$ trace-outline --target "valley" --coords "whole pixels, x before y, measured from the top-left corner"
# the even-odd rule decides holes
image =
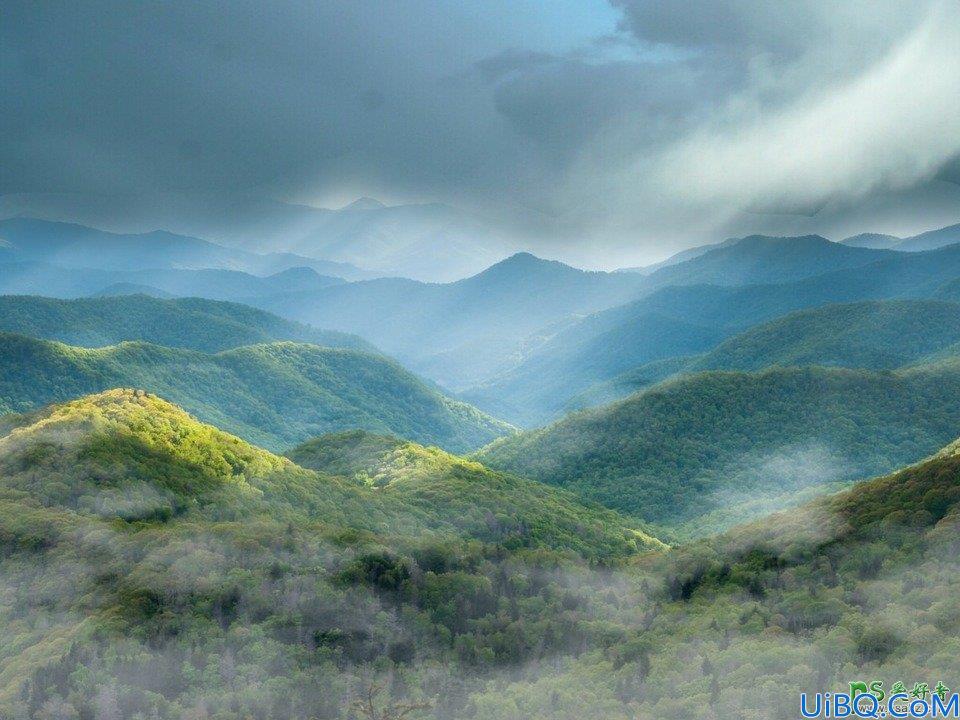
[[[844,688],[852,674],[896,680],[949,672],[957,632],[952,532],[960,510],[960,324],[958,248],[860,238],[842,244],[811,236],[728,240],[643,271],[591,272],[522,252],[467,278],[445,283],[319,275],[328,260],[273,272],[241,251],[179,240],[138,251],[158,235],[107,235],[36,222],[21,227],[0,268],[0,505],[0,715],[28,718],[396,719],[499,720],[566,717],[645,718],[788,717],[806,687]],[[758,679],[783,691],[752,694]],[[78,265],[88,256],[105,258],[97,269]]]

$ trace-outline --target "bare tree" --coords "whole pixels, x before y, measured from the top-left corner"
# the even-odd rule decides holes
[[[376,697],[381,688],[372,682],[367,687],[363,698],[355,701],[351,707],[358,713],[369,720],[402,720],[412,713],[418,710],[425,710],[431,708],[431,703],[427,702],[413,703],[390,703],[378,709],[376,701]]]

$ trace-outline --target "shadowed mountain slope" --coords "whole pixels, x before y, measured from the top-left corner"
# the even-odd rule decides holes
[[[393,362],[380,356],[357,351],[286,342],[246,346],[214,354],[131,341],[94,350],[4,333],[0,337],[0,400],[9,410],[20,411],[117,386],[140,387],[167,396],[200,417],[249,440],[273,448],[289,447],[315,434],[360,427],[374,431],[402,434],[420,441],[460,451],[475,448],[512,429],[464,403],[447,398]]]
[[[318,345],[375,351],[373,347],[358,337],[343,333],[320,330],[286,320],[261,310],[239,304],[192,298],[166,300],[140,295],[64,300],[33,296],[0,296],[0,331],[21,334],[88,347],[95,347],[127,341],[143,341],[155,344],[213,352],[240,346],[280,340],[307,342]]]

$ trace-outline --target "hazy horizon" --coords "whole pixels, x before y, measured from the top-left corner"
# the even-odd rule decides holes
[[[0,124],[0,203],[113,229],[186,231],[221,242],[237,235],[255,236],[271,202],[335,208],[365,195],[392,204],[441,203],[479,222],[467,232],[506,249],[522,249],[584,267],[603,268],[650,264],[688,247],[746,234],[847,236],[863,232],[909,235],[960,221],[960,98],[960,6],[946,0],[836,4],[813,0],[777,8],[750,0],[704,0],[683,11],[646,0],[491,3],[468,11],[457,3],[345,4],[235,4],[227,14],[214,4],[136,6],[114,1],[61,6],[14,2],[4,10],[0,84],[9,103]]]

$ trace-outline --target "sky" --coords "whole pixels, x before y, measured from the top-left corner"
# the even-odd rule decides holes
[[[476,214],[543,253],[597,266],[653,259],[686,246],[745,232],[850,234],[867,230],[907,234],[960,220],[960,3],[956,0],[796,0],[786,3],[763,0],[553,0],[274,2],[7,2],[0,9],[0,193],[82,193],[123,202],[136,195],[174,194],[198,198],[261,198],[333,207],[365,194],[390,202],[444,202]]]

